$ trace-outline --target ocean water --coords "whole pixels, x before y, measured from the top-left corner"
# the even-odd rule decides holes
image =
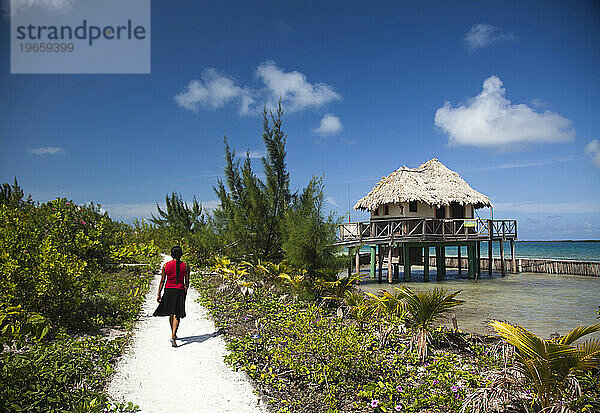
[[[529,258],[578,260],[587,261],[600,261],[600,241],[553,241],[549,242],[541,241],[516,241],[515,249],[517,258]],[[446,256],[457,256],[457,247],[446,247]],[[500,257],[499,242],[493,242],[493,257]],[[488,249],[487,242],[481,242],[481,256],[486,258]],[[510,242],[504,242],[505,257],[511,257]],[[467,256],[466,247],[462,247],[461,256]],[[369,252],[369,246],[364,246],[361,251],[365,252]],[[432,248],[429,255],[435,255],[434,251]]]
[[[463,331],[487,334],[494,333],[487,323],[492,319],[517,323],[544,338],[555,332],[564,333],[579,324],[589,324],[600,322],[595,312],[600,304],[600,277],[593,277],[531,273],[509,274],[503,277],[498,274],[490,276],[486,273],[476,282],[468,278],[464,270],[460,276],[456,270],[449,270],[444,280],[436,280],[435,267],[431,271],[429,282],[423,282],[422,270],[414,265],[410,282],[398,281],[391,285],[385,282],[388,275],[384,275],[384,282],[379,284],[373,279],[366,277],[360,288],[375,293],[384,290],[392,291],[395,286],[406,285],[415,290],[426,291],[439,287],[449,292],[461,290],[457,298],[464,300],[463,304],[453,310],[457,318],[459,327]],[[441,322],[450,327],[450,320],[446,319]],[[600,332],[593,335],[600,338]]]
[[[430,282],[424,282],[422,267],[412,266],[410,282],[398,281],[391,285],[387,284],[387,271],[384,270],[383,283],[379,284],[373,279],[368,278],[366,266],[362,268],[366,276],[361,289],[373,292],[384,290],[393,291],[394,286],[405,285],[417,290],[426,291],[438,287],[451,291],[462,290],[458,297],[466,302],[454,310],[460,329],[464,331],[488,334],[494,333],[488,324],[491,319],[495,319],[519,324],[539,335],[546,338],[554,332],[564,333],[579,324],[589,324],[600,322],[595,312],[600,304],[600,277],[530,273],[509,274],[503,277],[496,272],[490,276],[484,270],[478,282],[469,279],[466,269],[460,275],[456,269],[448,269],[446,276],[443,280],[437,280],[435,267],[430,268]],[[583,242],[579,241],[541,242],[516,241],[516,257],[527,258],[547,258],[590,261],[600,261],[600,241]],[[447,256],[457,256],[457,247],[447,247]],[[487,242],[481,242],[481,256],[487,256]],[[493,243],[493,256],[500,257],[498,243]],[[505,257],[510,257],[510,245],[506,242]],[[467,256],[466,248],[462,247],[461,256]],[[450,327],[450,322],[447,318],[443,323]],[[400,281],[404,278],[400,266]],[[429,254],[436,254],[432,248]],[[600,332],[593,335],[600,338]]]

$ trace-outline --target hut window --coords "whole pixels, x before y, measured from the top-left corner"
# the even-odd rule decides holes
[[[384,206],[384,211],[383,215],[389,215],[389,206],[387,205]]]
[[[378,216],[379,214],[379,210],[378,206],[375,210],[374,208],[373,214],[374,216]]]
[[[417,201],[410,201],[409,204],[409,212],[417,212]]]

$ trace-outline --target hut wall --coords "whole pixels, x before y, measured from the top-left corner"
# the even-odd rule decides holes
[[[388,204],[388,214],[384,216],[384,205],[379,206],[378,215],[374,215],[374,211],[371,211],[371,219],[375,220],[401,218],[435,218],[435,211],[436,207],[419,201],[417,204],[417,212],[410,212],[409,204],[408,202],[404,202],[396,204]],[[464,206],[464,215],[466,219],[472,219],[474,216],[474,210],[473,205],[469,204]],[[450,206],[445,206],[446,215],[447,219],[451,217],[451,210]]]
[[[422,202],[417,202],[417,212],[410,212],[409,207],[409,203],[402,203],[405,213],[404,217],[420,217],[433,218],[435,215],[435,210],[432,206]]]
[[[374,215],[374,211],[371,211],[371,218],[375,220],[380,219],[387,219],[400,218],[405,217],[404,213],[408,210],[406,209],[403,210],[398,204],[388,204],[388,214],[386,215],[384,214],[385,210],[385,205],[379,206],[378,211],[378,215]]]

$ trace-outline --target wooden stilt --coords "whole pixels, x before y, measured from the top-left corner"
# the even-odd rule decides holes
[[[440,247],[436,247],[436,263],[437,277],[438,279],[442,279],[444,278],[446,273],[445,254],[445,246],[438,246]]]
[[[403,244],[403,250],[404,272],[404,281],[406,282],[410,281],[411,276],[410,271],[411,273],[410,252],[410,247],[405,244]]]
[[[389,245],[388,250],[388,283],[393,283],[392,263],[393,250],[393,246],[391,245]]]
[[[436,276],[438,279],[442,277],[441,258],[441,247],[437,246],[435,247],[436,263]]]
[[[352,274],[352,259],[349,257],[348,261],[348,265],[347,270],[348,276],[349,278]],[[349,250],[349,255],[350,257],[350,248]]]
[[[399,279],[399,270],[400,264],[399,260],[400,254],[400,247],[394,247],[394,253],[393,255],[398,257],[398,262],[396,263],[394,263],[394,279],[397,280]]]
[[[511,265],[511,269],[513,273],[517,273],[515,250],[515,241],[514,239],[510,239],[511,255],[511,261],[512,261]]]
[[[492,220],[488,220],[488,232],[489,236],[488,243],[488,272],[490,276],[492,275],[493,267],[493,254],[492,245],[493,225]]]
[[[382,245],[378,245],[378,283],[381,283],[382,281],[383,269],[383,247]]]
[[[461,259],[461,248],[463,248],[459,245],[458,244],[457,249],[458,255],[457,253],[458,261],[458,272],[459,276],[462,272]]]
[[[446,261],[446,247],[445,245],[441,247],[441,257],[442,273],[443,277],[445,277],[447,272]]]
[[[488,272],[490,276],[492,275],[493,267],[493,263],[492,240],[488,240]]]
[[[370,276],[371,278],[375,278],[376,266],[376,246],[372,245],[370,247]]]
[[[360,250],[361,249],[357,250],[355,257],[355,273],[360,273]]]
[[[424,271],[423,278],[424,276],[424,281],[429,281],[429,250],[430,246],[426,245],[423,250],[423,265]]]
[[[500,251],[501,267],[501,272],[502,276],[505,276],[506,274],[505,261],[504,250],[504,246],[503,239],[500,239],[499,242]]]
[[[476,281],[481,272],[481,243],[480,241],[476,241]]]
[[[473,243],[469,243],[467,246],[468,264],[468,270],[469,278],[474,278],[475,276],[475,249]]]

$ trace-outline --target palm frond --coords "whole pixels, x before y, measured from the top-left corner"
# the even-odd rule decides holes
[[[493,319],[489,324],[493,327],[500,336],[515,347],[522,357],[527,358],[540,358],[545,359],[547,358],[545,341],[521,326],[514,326],[508,323],[501,322]]]
[[[600,331],[600,323],[590,325],[583,325],[575,327],[566,334],[558,338],[558,342],[561,344],[571,344],[575,341],[584,336],[595,332]]]
[[[424,325],[429,324],[441,317],[450,309],[463,303],[464,301],[454,298],[461,292],[460,290],[453,293],[447,294],[445,290],[437,288],[429,292],[416,292],[407,287],[394,288],[398,291],[398,295],[405,303],[405,308],[411,315],[416,323],[420,325]]]
[[[600,338],[595,338],[589,340],[584,343],[579,344],[577,347],[578,358],[579,358],[576,368],[578,370],[588,370],[600,368]]]

